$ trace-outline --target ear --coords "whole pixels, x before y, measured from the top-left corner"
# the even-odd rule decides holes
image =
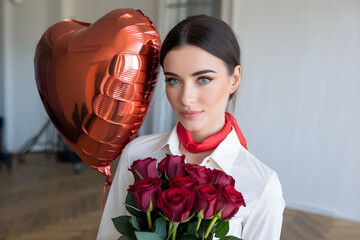
[[[233,75],[231,76],[230,83],[230,94],[234,93],[237,89],[240,83],[241,77],[241,73],[242,69],[240,65],[236,65],[238,66],[235,66]]]

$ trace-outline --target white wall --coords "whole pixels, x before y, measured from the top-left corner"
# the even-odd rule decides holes
[[[111,10],[119,8],[128,8],[141,9],[149,18],[153,20],[155,27],[157,22],[158,0],[105,0],[101,1],[93,0],[79,0],[75,1],[67,0],[18,0],[19,4],[15,5],[11,0],[2,0],[2,7],[1,11],[4,19],[1,23],[4,35],[3,42],[4,55],[2,55],[4,60],[4,79],[3,86],[5,95],[0,97],[4,100],[4,106],[5,124],[4,135],[5,146],[9,151],[14,152],[19,151],[21,147],[29,138],[34,136],[48,119],[37,90],[34,75],[33,61],[36,45],[47,28],[54,24],[67,18],[73,18],[80,21],[89,22],[93,22],[104,15]]]
[[[247,140],[250,151],[260,159],[278,172],[288,206],[360,221],[360,176],[357,172],[360,168],[360,75],[360,2],[356,0],[333,1],[325,0],[274,0],[270,1],[250,0],[233,0],[234,5],[231,22],[239,38],[243,53],[243,77],[239,91],[236,116]],[[92,22],[111,10],[117,8],[139,8],[158,25],[159,8],[156,0],[108,0],[104,1],[90,0],[22,0],[20,5],[13,5],[10,0],[3,0],[1,5],[3,46],[1,54],[4,61],[3,75],[4,79],[4,112],[6,116],[5,142],[8,149],[15,152],[30,137],[37,133],[47,118],[36,88],[33,69],[33,60],[35,47],[43,32],[53,24],[66,18]]]
[[[0,116],[3,117],[3,96],[4,92],[3,90],[4,68],[4,25],[2,24],[0,24]],[[2,1],[0,1],[0,23],[3,23],[4,21],[4,13],[5,15],[4,8],[4,2]],[[0,136],[0,140],[1,138],[3,136]]]
[[[53,24],[60,19],[55,11],[58,5],[56,0],[47,1],[41,0],[33,0],[31,1],[20,1],[20,5],[16,5],[9,1],[3,1],[4,22],[2,22],[4,30],[4,35],[3,44],[4,53],[3,57],[4,61],[4,97],[4,105],[5,127],[4,131],[5,137],[5,146],[11,151],[17,151],[27,138],[35,134],[46,120],[46,114],[41,103],[34,79],[33,62],[35,47],[43,32],[48,26]]]
[[[115,9],[122,8],[126,8],[139,9],[154,22],[154,25],[157,26],[158,0],[145,0],[147,1],[139,0],[101,0],[103,1],[95,0],[65,0],[66,17],[69,18],[79,19],[81,21],[89,22],[93,22],[107,13]]]
[[[335,1],[321,0],[274,0],[270,1],[235,1],[233,25],[241,43],[242,53],[243,77],[239,91],[236,115],[247,139],[250,151],[278,172],[288,206],[360,221],[360,106],[360,1],[354,0]]]

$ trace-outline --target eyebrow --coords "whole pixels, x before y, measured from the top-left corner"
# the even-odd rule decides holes
[[[195,72],[190,76],[196,76],[207,73],[216,73],[216,72],[212,70],[206,69],[207,70],[203,70]],[[164,75],[168,75],[172,76],[179,77],[179,75],[175,73],[171,72],[165,72]]]

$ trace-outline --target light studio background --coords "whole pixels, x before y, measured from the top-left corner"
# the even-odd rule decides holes
[[[53,24],[67,18],[88,22],[93,22],[111,10],[118,8],[130,8],[141,9],[154,23],[163,38],[170,27],[187,15],[202,13],[214,15],[222,18],[232,26],[238,37],[242,51],[243,73],[234,113],[248,142],[249,150],[262,161],[278,172],[288,207],[360,222],[360,42],[360,0],[271,0],[176,1],[156,0],[11,0],[0,0],[0,114],[4,119],[3,143],[8,152],[16,153],[28,139],[37,134],[48,118],[38,94],[34,77],[33,59],[36,45],[44,31]],[[170,130],[176,122],[168,105],[164,91],[164,81],[161,75],[152,108],[140,134]],[[42,145],[34,146],[33,151],[41,151]]]

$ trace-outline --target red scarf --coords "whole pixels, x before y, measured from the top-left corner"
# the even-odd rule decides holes
[[[195,153],[203,152],[215,149],[227,136],[231,131],[233,126],[234,127],[240,142],[243,147],[247,150],[246,141],[239,127],[235,118],[229,113],[225,111],[225,124],[222,130],[215,134],[210,136],[205,139],[201,143],[194,141],[189,131],[183,127],[183,125],[179,122],[177,126],[177,133],[179,138],[186,150],[190,152]]]

